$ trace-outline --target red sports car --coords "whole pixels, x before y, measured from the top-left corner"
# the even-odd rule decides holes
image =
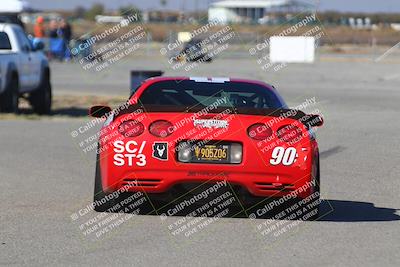
[[[320,126],[324,123],[319,115],[307,115],[301,111],[289,109],[274,87],[262,82],[241,79],[190,77],[158,77],[145,80],[124,105],[114,110],[106,106],[94,106],[89,110],[91,116],[106,119],[99,135],[98,155],[95,182],[94,210],[105,211],[118,200],[118,192],[143,192],[155,194],[164,193],[175,185],[192,182],[201,183],[216,183],[223,180],[247,190],[251,195],[261,197],[283,197],[290,194],[302,200],[313,194],[319,196],[319,154],[318,147],[312,127]]]

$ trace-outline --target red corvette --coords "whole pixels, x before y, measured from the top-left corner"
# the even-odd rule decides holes
[[[317,115],[308,115],[298,110],[289,109],[274,87],[261,82],[248,80],[223,78],[188,78],[158,77],[145,80],[125,105],[113,110],[106,106],[94,106],[89,111],[91,116],[106,119],[99,136],[98,156],[95,183],[94,210],[105,211],[110,208],[110,204],[105,203],[104,199],[117,201],[119,195],[115,192],[129,192],[164,193],[174,185],[192,182],[203,183],[216,183],[223,180],[247,190],[251,195],[262,197],[283,197],[290,194],[299,199],[304,199],[315,193],[319,196],[319,155],[318,146],[312,128],[323,125],[323,119]]]

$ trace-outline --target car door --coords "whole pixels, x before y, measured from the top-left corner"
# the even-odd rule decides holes
[[[19,28],[16,28],[15,31],[19,44],[21,52],[23,52],[19,55],[20,61],[20,67],[21,65],[19,76],[20,74],[20,91],[23,92],[32,90],[35,86],[35,77],[37,70],[35,69],[36,67],[33,61],[33,51],[32,46],[29,40],[26,36],[23,30]]]
[[[40,51],[36,51],[32,50],[31,53],[31,59],[30,64],[31,66],[32,76],[31,78],[32,84],[35,89],[40,85],[42,77],[42,66],[41,64],[42,58],[41,54],[44,52]]]
[[[41,64],[42,56],[43,51],[35,51],[33,47],[32,43],[28,38],[24,32],[23,31],[21,38],[25,39],[24,40],[24,43],[28,43],[30,49],[29,50],[29,56],[28,60],[30,71],[30,87],[34,89],[36,89],[40,84],[42,77],[42,72],[41,74],[42,68]]]

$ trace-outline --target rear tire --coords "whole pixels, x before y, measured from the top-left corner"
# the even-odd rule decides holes
[[[320,211],[320,173],[319,154],[316,158],[316,173],[314,178],[315,180],[315,186],[314,186],[311,194],[317,194],[315,195],[317,196],[312,198],[312,202],[317,202],[318,204],[309,212],[314,212],[312,213],[314,214],[307,219],[309,221],[314,221],[318,219],[320,215],[319,213]]]
[[[96,161],[95,184],[94,182],[94,210],[98,212],[105,212],[113,207],[115,203],[115,199],[111,199],[107,201],[106,198],[107,194],[103,191],[101,173],[99,159],[99,154],[97,154]]]
[[[33,92],[30,94],[29,99],[30,104],[31,104],[34,111],[35,112],[42,115],[43,114],[50,114],[51,110],[52,96],[52,90],[50,80],[50,74],[48,70],[44,72],[41,83],[37,89]]]
[[[18,107],[19,101],[19,82],[17,74],[13,74],[7,86],[5,91],[0,95],[0,111],[2,112],[13,113],[17,114],[19,111]]]

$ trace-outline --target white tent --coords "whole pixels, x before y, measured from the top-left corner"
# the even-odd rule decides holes
[[[10,13],[12,14],[19,13],[30,10],[31,8],[30,4],[26,1],[22,0],[1,0],[0,3],[0,13]]]

